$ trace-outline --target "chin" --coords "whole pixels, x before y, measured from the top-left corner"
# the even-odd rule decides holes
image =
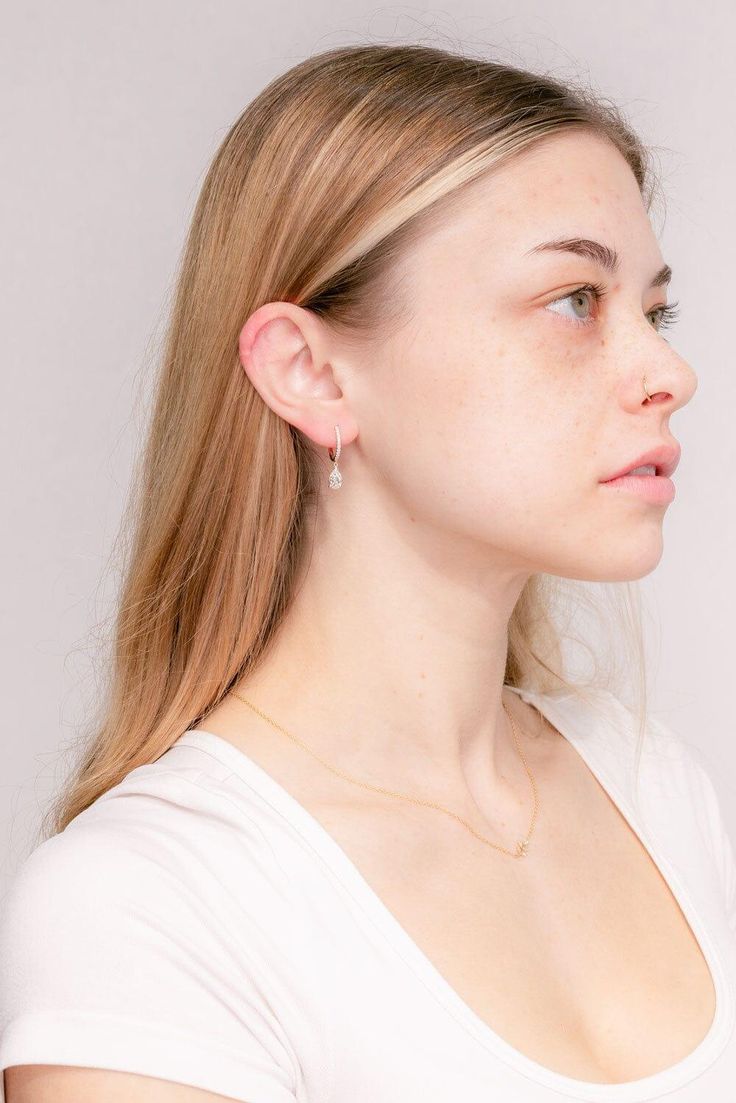
[[[576,550],[576,556],[554,564],[549,563],[540,567],[542,572],[574,580],[597,582],[635,581],[645,577],[657,567],[663,555],[663,543],[661,527],[652,527],[646,532],[624,532],[619,525],[618,530],[600,533],[586,542],[584,538]],[[581,547],[586,551],[585,555],[580,554]]]
[[[592,580],[605,582],[634,581],[644,578],[656,568],[661,560],[663,552],[663,543],[661,536],[657,538],[639,540],[638,544],[627,548],[623,546],[616,549],[618,554],[612,555],[611,548],[597,565],[595,571],[588,576]]]

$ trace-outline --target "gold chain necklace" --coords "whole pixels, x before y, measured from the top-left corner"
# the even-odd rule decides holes
[[[528,832],[525,838],[518,841],[515,852],[494,843],[479,833],[464,819],[450,810],[430,801],[424,800],[359,781],[329,764],[299,739],[238,693],[232,689],[233,695],[240,700],[270,724],[302,747],[334,774],[365,789],[384,795],[406,800],[414,804],[436,809],[450,816],[465,826],[475,837],[489,846],[515,858],[523,857],[526,853],[534,829],[538,808],[538,798],[535,782],[519,744],[515,722],[504,702],[502,706],[510,722],[515,745],[531,784],[534,802],[534,807]]]

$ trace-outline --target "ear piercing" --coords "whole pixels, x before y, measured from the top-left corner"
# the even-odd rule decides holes
[[[336,449],[333,454],[333,448],[328,449],[329,456],[334,465],[332,471],[330,472],[328,486],[332,489],[339,489],[342,484],[342,476],[337,465],[341,450],[341,438],[339,425],[335,425],[336,441]]]

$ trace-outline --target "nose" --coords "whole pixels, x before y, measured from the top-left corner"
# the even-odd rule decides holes
[[[646,389],[651,397],[647,398],[644,393],[642,400],[646,405],[666,404],[670,413],[686,405],[692,398],[698,388],[698,377],[692,366],[669,345],[660,335],[657,340],[665,343],[666,351],[653,362],[650,358],[644,369]]]

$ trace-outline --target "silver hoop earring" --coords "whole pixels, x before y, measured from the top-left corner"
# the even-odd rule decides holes
[[[341,438],[339,425],[335,425],[336,441],[336,449],[333,455],[333,449],[328,447],[328,452],[330,459],[334,465],[332,471],[330,472],[328,486],[332,489],[337,489],[341,487],[342,483],[342,476],[337,465],[341,450]]]
[[[651,400],[652,396],[649,392],[648,392],[646,384],[646,377],[644,374],[643,379],[643,384],[645,393],[648,400]]]

